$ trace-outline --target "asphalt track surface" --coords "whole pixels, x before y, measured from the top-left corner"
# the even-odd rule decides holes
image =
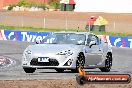
[[[21,65],[21,60],[22,54],[24,50],[29,44],[30,43],[24,42],[20,42],[4,41],[0,41],[0,56],[2,56],[10,58],[13,62],[12,64],[6,67],[0,68],[0,80],[25,80],[42,79],[66,79],[75,78],[75,75],[78,73],[72,73],[69,71],[68,70],[63,73],[58,73],[53,69],[37,69],[35,73],[29,74],[25,73],[22,68]],[[130,74],[132,77],[132,49],[124,48],[113,48],[113,64],[110,74]],[[87,69],[85,70],[89,73],[98,73],[102,74],[105,72],[102,72],[98,69]]]

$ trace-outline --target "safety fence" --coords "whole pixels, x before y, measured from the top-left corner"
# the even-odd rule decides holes
[[[63,29],[61,30],[68,29],[78,29],[79,26],[79,29],[85,30],[85,29],[88,19],[73,19],[69,17],[61,18],[53,18],[39,17],[35,17],[19,16],[4,16],[4,15],[2,16],[1,14],[0,19],[0,24],[3,25],[15,26],[24,27],[35,27],[42,28],[57,29]],[[128,33],[132,32],[132,27],[131,22],[123,21],[118,21],[114,20],[116,21],[108,21],[108,25],[106,25],[106,28],[105,26],[107,32],[119,32],[119,33],[121,32]]]
[[[5,40],[18,41],[33,42],[35,42],[37,40],[41,40],[43,39],[51,33],[49,32],[34,32],[24,31],[20,31],[8,30],[4,29],[6,30],[0,30],[0,40]],[[117,47],[123,47],[132,48],[132,36],[128,37],[115,36],[111,36],[101,35],[100,36],[102,39],[103,40],[106,42],[112,47],[112,46]]]

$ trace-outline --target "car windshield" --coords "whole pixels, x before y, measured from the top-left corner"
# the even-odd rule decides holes
[[[84,34],[68,33],[55,33],[51,34],[45,38],[43,39],[41,43],[44,44],[71,44],[84,45],[85,43],[86,38]]]

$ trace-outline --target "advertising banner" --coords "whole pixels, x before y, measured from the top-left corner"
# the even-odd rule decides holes
[[[0,35],[0,39],[3,40],[8,40],[17,41],[21,41],[34,42],[37,40],[41,40],[44,39],[48,34],[49,36],[49,32],[34,32],[20,31],[6,30],[1,30]]]
[[[5,30],[0,30],[0,40],[5,40],[18,41],[33,42],[35,42],[37,40],[41,40],[43,39],[51,33],[49,32],[36,32],[22,31]],[[113,36],[111,36],[101,35],[101,37],[100,35],[101,39],[107,43],[112,47],[121,47],[121,48],[123,47],[132,48],[132,38],[131,36],[129,37]]]

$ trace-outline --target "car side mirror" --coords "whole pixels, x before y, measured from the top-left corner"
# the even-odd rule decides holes
[[[89,46],[90,49],[93,45],[96,45],[96,42],[94,41],[90,41]]]
[[[41,42],[41,40],[36,40],[36,44],[40,44]]]

